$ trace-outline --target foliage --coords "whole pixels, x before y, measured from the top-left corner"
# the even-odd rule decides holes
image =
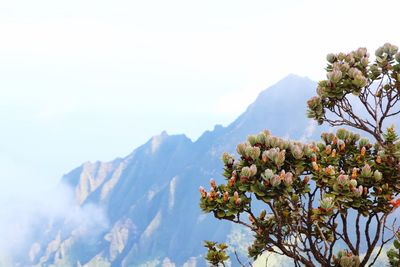
[[[387,254],[388,258],[389,258],[390,266],[395,267],[396,267],[400,266],[400,232],[398,232],[396,236],[396,238],[393,243],[394,247],[395,248],[390,249]]]
[[[344,53],[332,54],[327,55],[327,80],[323,80],[318,83],[317,95],[308,101],[308,117],[315,119],[321,124],[327,122],[333,126],[347,125],[364,131],[372,135],[381,146],[384,138],[382,129],[383,123],[386,118],[394,116],[400,113],[399,105],[396,106],[399,100],[400,80],[400,54],[397,47],[386,42],[385,45],[377,49],[375,53],[376,57],[376,61],[370,64],[369,54],[366,48],[360,48],[347,54]],[[357,113],[351,104],[351,95],[356,96],[358,103],[362,105],[367,116],[366,118]]]
[[[317,96],[308,101],[308,116],[321,123],[326,122],[332,126],[343,125],[354,127],[368,133],[376,140],[372,143],[358,134],[341,128],[334,133],[323,133],[320,142],[305,144],[273,136],[267,131],[248,137],[247,141],[237,146],[238,158],[227,153],[223,154],[225,184],[218,185],[211,178],[209,191],[201,187],[200,207],[205,212],[212,212],[216,218],[232,221],[250,229],[254,234],[254,244],[248,249],[249,256],[255,258],[265,251],[286,255],[293,259],[295,266],[364,266],[374,264],[384,245],[393,240],[394,226],[388,227],[389,217],[400,204],[400,199],[396,199],[400,192],[400,143],[393,127],[382,129],[385,119],[399,114],[400,70],[400,54],[395,46],[387,44],[377,50],[375,63],[369,64],[369,55],[364,47],[347,54],[342,53],[328,55],[327,79],[318,83]],[[355,112],[350,95],[354,95],[366,110],[367,118]],[[265,209],[256,213],[256,208],[261,202]],[[373,256],[373,251],[378,246],[378,253]],[[393,233],[388,235],[389,230]]]
[[[206,256],[206,260],[213,266],[217,266],[221,263],[224,267],[224,262],[229,259],[225,250],[229,247],[225,244],[223,243],[217,244],[216,242],[208,241],[204,241],[204,245],[207,249],[208,251]]]

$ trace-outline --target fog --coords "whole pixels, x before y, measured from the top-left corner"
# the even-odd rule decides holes
[[[11,264],[13,259],[18,261],[29,258],[29,253],[34,243],[44,239],[51,240],[55,238],[59,234],[51,228],[58,223],[62,223],[64,233],[70,234],[73,230],[73,236],[77,237],[81,236],[86,238],[97,235],[107,228],[108,222],[105,213],[101,207],[91,204],[79,206],[75,200],[73,192],[67,185],[60,184],[56,189],[48,190],[36,191],[30,194],[18,194],[18,189],[14,189],[14,196],[5,198],[1,196],[0,201],[0,240],[0,265]],[[40,251],[45,251],[47,247],[40,247]]]

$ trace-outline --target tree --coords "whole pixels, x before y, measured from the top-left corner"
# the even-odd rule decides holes
[[[388,127],[387,121],[400,113],[400,53],[395,45],[385,44],[375,52],[376,59],[372,63],[366,48],[360,48],[349,53],[328,54],[327,79],[318,82],[317,95],[308,101],[308,117],[317,120],[319,124],[326,123],[332,126],[343,126],[352,127],[372,138],[373,142],[345,129],[337,129],[336,134],[323,132],[320,142],[304,143],[288,140],[273,136],[267,131],[248,136],[247,141],[237,146],[238,158],[225,152],[222,156],[226,183],[218,185],[212,178],[208,192],[201,186],[200,208],[205,212],[213,213],[216,218],[230,221],[248,228],[254,233],[254,241],[248,251],[249,257],[256,258],[265,251],[284,255],[292,259],[295,266],[373,266],[384,246],[393,240],[397,231],[393,212],[400,204],[400,148],[400,142],[393,126]],[[394,249],[391,253],[394,263],[397,258]],[[364,108],[362,112],[357,112],[356,106]]]

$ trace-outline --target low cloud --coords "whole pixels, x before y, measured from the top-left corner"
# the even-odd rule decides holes
[[[71,234],[74,230],[74,235],[91,236],[95,236],[108,226],[107,218],[102,208],[96,205],[91,204],[79,206],[75,200],[73,190],[66,185],[60,185],[52,191],[40,191],[27,195],[22,193],[18,195],[17,189],[11,198],[4,199],[0,199],[0,236],[3,236],[0,240],[0,264],[8,266],[13,264],[13,259],[28,259],[29,255],[29,251],[35,242],[43,240],[46,236],[55,238],[56,233],[54,233],[52,227],[61,222],[63,225],[63,231]]]

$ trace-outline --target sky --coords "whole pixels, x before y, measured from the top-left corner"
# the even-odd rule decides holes
[[[54,187],[59,182],[62,175],[86,161],[106,161],[125,156],[152,137],[165,130],[170,134],[185,134],[194,141],[206,130],[213,129],[215,124],[227,125],[243,112],[261,91],[291,73],[317,80],[324,78],[325,56],[331,52],[350,51],[362,46],[368,48],[372,54],[377,47],[387,42],[400,45],[397,12],[400,8],[400,2],[387,0],[375,1],[344,0],[330,1],[316,0],[248,1],[226,0],[115,1],[85,0],[56,1],[52,0],[0,0],[0,120],[2,124],[0,132],[0,165],[2,192],[0,199],[24,196]]]

